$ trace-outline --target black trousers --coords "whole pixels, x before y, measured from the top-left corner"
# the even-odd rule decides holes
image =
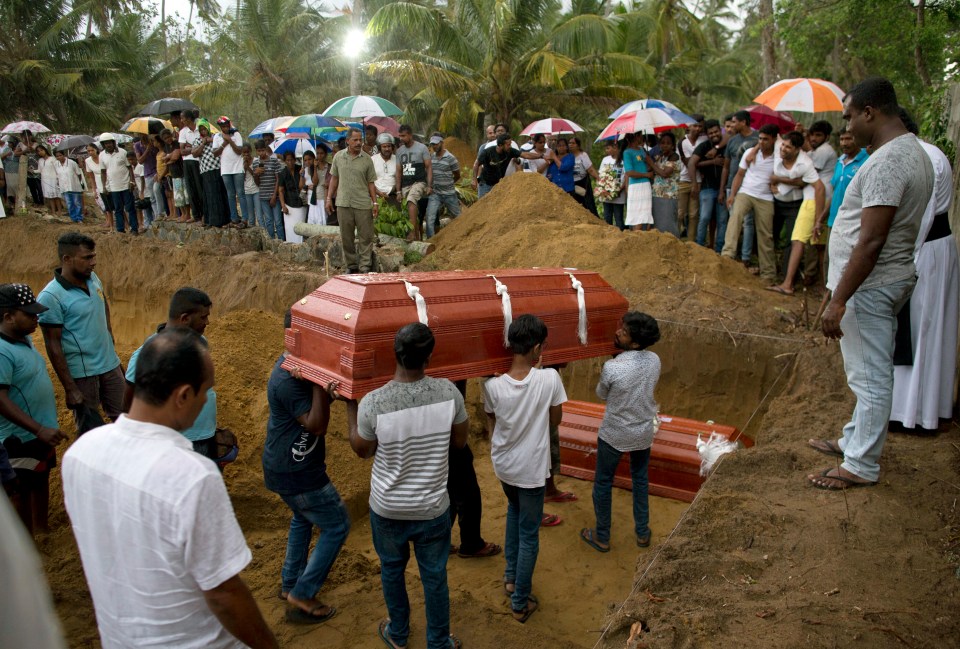
[[[199,161],[184,160],[184,180],[187,190],[193,219],[199,221],[204,219],[203,186],[200,171],[200,165]]]
[[[449,457],[448,493],[450,502],[451,527],[459,518],[460,538],[460,551],[469,554],[480,550],[487,544],[480,532],[480,525],[482,514],[481,494],[473,464],[473,455],[468,443],[461,450],[451,446]]]
[[[42,182],[40,177],[27,177],[27,186],[30,193],[34,205],[44,205],[44,200],[42,190]]]

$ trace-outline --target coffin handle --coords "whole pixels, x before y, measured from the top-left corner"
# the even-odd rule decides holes
[[[427,306],[424,298],[420,293],[420,288],[405,280],[403,280],[408,296],[414,301],[416,305],[419,322],[425,325],[429,325],[428,320]]]
[[[566,274],[570,277],[572,286],[577,292],[578,308],[579,312],[578,321],[578,338],[581,345],[587,345],[587,318],[583,285],[573,274],[568,272]]]
[[[493,275],[487,275],[494,280],[497,294],[501,297],[504,322],[503,334],[504,342],[504,348],[509,347],[509,341],[508,334],[509,328],[512,322],[512,308],[511,301],[507,286],[503,284],[500,280]]]

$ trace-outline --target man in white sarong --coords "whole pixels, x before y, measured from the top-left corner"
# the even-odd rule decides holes
[[[951,418],[957,354],[958,314],[960,310],[960,264],[955,240],[951,233],[948,216],[952,199],[952,170],[948,159],[940,149],[924,141],[919,142],[932,161],[935,177],[934,190],[922,220],[916,246],[915,261],[918,277],[916,287],[910,300],[900,313],[895,357],[893,398],[890,419],[892,432],[935,432],[941,420]],[[909,131],[917,134],[917,126],[903,110],[900,116]]]

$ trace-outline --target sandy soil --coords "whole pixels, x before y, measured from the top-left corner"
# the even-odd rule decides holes
[[[577,541],[576,530],[591,523],[590,483],[562,479],[581,501],[551,507],[566,519],[560,527],[544,530],[535,584],[543,607],[524,627],[511,621],[500,588],[503,559],[450,560],[452,627],[469,647],[624,647],[630,625],[642,619],[649,628],[642,641],[650,647],[836,647],[957,647],[960,525],[955,501],[960,491],[960,432],[955,425],[932,440],[890,435],[885,451],[881,485],[844,494],[819,492],[806,486],[803,475],[833,462],[803,446],[809,436],[836,435],[852,409],[838,349],[805,329],[818,300],[786,299],[767,293],[738,264],[657,233],[620,233],[602,226],[541,179],[515,175],[437,236],[438,253],[427,258],[426,267],[459,268],[565,265],[597,270],[638,307],[662,319],[664,337],[657,347],[665,367],[657,395],[663,411],[744,427],[756,440],[756,447],[725,459],[692,506],[660,499],[652,501],[654,547],[638,552],[630,536],[629,494],[615,492],[614,551],[602,556]],[[355,526],[322,596],[341,609],[334,621],[313,630],[291,627],[282,621],[283,604],[275,598],[289,518],[280,499],[263,488],[259,459],[266,419],[265,380],[282,346],[281,310],[325,281],[318,269],[284,266],[262,252],[228,257],[190,245],[181,248],[83,228],[98,239],[99,273],[111,297],[120,354],[124,360],[163,317],[169,295],[179,286],[192,285],[208,290],[216,304],[208,335],[216,367],[221,420],[241,437],[241,456],[225,475],[238,518],[255,556],[244,576],[285,646],[377,647],[376,622],[385,614],[365,510],[370,466],[348,450],[342,410],[335,411],[328,442],[329,473],[350,507]],[[72,647],[99,647],[92,607],[54,473],[51,530],[37,540],[64,629]],[[50,277],[57,235],[71,228],[27,217],[0,220],[0,233],[7,253],[0,261],[0,281],[27,281],[38,291]],[[502,539],[505,503],[490,467],[489,448],[480,435],[476,384],[468,392],[474,427],[472,443],[484,498],[484,534],[496,543]],[[571,398],[590,399],[599,362],[572,365],[563,375]],[[423,646],[422,602],[413,563],[408,578],[414,609],[412,646]]]

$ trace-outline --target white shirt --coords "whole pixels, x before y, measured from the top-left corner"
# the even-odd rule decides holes
[[[55,166],[59,187],[61,192],[83,192],[83,184],[81,180],[81,172],[76,162],[70,158],[66,158],[64,164],[55,159]]]
[[[96,190],[99,194],[104,192],[103,182],[101,177],[99,159],[95,162],[92,157],[87,157],[84,163],[85,169],[93,175],[95,179]]]
[[[202,591],[211,590],[239,573],[252,558],[237,522],[222,477],[212,461],[194,452],[190,442],[177,431],[163,426],[135,421],[123,415],[115,423],[94,429],[78,439],[63,455],[62,470],[64,497],[95,608],[103,648],[159,647],[237,649],[245,646],[222,626],[206,604]]]
[[[192,149],[200,138],[199,132],[196,128],[192,129],[184,125],[180,130],[178,140],[179,144],[188,144],[188,152],[181,157],[185,161],[195,161],[199,159],[189,153],[189,149]]]
[[[769,187],[769,179],[773,172],[775,152],[765,157],[762,152],[758,149],[753,163],[748,166],[746,153],[742,156],[739,167],[746,170],[739,191],[749,196],[762,200],[773,201],[773,196]]]
[[[558,406],[568,400],[559,374],[553,369],[539,369],[533,368],[522,381],[518,381],[505,374],[487,381],[483,384],[484,410],[496,416],[496,423],[491,440],[491,455],[496,476],[503,482],[521,488],[542,488],[550,475],[549,410],[551,406]]]
[[[811,151],[809,154],[818,173],[820,178],[828,190],[828,195],[832,195],[832,191],[831,184],[835,167],[838,157],[836,152],[829,143],[826,141],[817,148]]]
[[[378,153],[372,157],[374,164],[376,175],[375,186],[377,190],[381,192],[390,193],[396,187],[396,175],[397,161],[396,156],[392,154],[389,160],[385,160],[382,155]]]
[[[709,139],[704,135],[700,135],[695,143],[691,143],[688,137],[684,136],[681,140],[680,144],[683,154],[683,159],[688,161],[693,154],[697,146]],[[683,164],[678,182],[690,182],[687,165]],[[702,179],[702,175],[698,171],[697,178],[699,183]]]
[[[221,132],[217,132],[213,137],[212,146],[215,149],[224,147],[220,157],[220,165],[221,175],[241,174],[244,173],[242,155],[237,153],[228,145],[224,146],[225,142]],[[243,143],[243,136],[237,131],[232,134],[231,139],[237,147],[241,147]]]
[[[791,168],[787,170],[782,159],[778,154],[775,159],[773,175],[793,179],[801,179],[807,184],[802,188],[796,187],[782,183],[777,185],[778,191],[774,198],[782,201],[815,200],[815,190],[813,185],[820,177],[810,157],[804,152],[800,151]]]
[[[111,192],[117,192],[129,190],[131,180],[130,169],[125,151],[118,148],[112,155],[105,150],[100,152],[99,157],[99,168],[106,171],[106,191]]]

